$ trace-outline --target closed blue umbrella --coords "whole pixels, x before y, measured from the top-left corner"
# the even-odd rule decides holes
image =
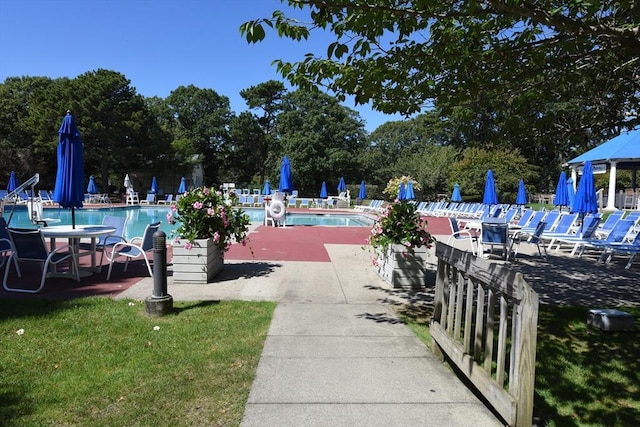
[[[458,183],[455,183],[454,186],[451,198],[452,202],[460,202],[463,200],[462,199]]]
[[[271,189],[269,180],[266,180],[262,190],[262,194],[265,195],[270,195],[271,193]]]
[[[365,182],[363,179],[360,186],[358,198],[361,200],[367,199],[366,198],[366,187]]]
[[[568,205],[570,208],[574,205],[575,195],[574,182],[572,178],[567,179],[567,185],[568,203],[569,201]]]
[[[278,190],[283,193],[290,193],[294,190],[293,185],[293,181],[291,168],[289,160],[285,154],[282,161],[280,171],[280,180]]]
[[[583,219],[586,214],[598,212],[598,204],[594,179],[591,160],[584,163],[582,177],[579,182],[575,197],[574,203],[571,208],[571,213],[579,213]]]
[[[326,185],[326,183],[327,182],[323,181],[321,187],[320,194],[320,198],[327,198],[328,196]]]
[[[7,191],[10,192],[14,191],[19,185],[17,179],[17,177],[14,171],[12,171],[10,175],[9,182],[8,181]]]
[[[524,180],[520,179],[518,189],[516,200],[516,204],[519,205],[525,205],[527,202],[526,190],[525,187]]]
[[[562,171],[559,178],[556,188],[556,192],[554,198],[554,206],[569,206],[569,201],[568,197],[567,184],[566,185],[567,180],[566,175],[564,171]]]
[[[87,188],[87,193],[92,194],[97,194],[98,192],[97,186],[96,186],[94,177],[92,174],[89,178],[89,182]]]
[[[338,184],[337,188],[338,192],[343,192],[347,190],[346,185],[346,184],[343,177],[341,177]]]
[[[404,182],[400,182],[398,196],[398,200],[406,200],[406,191],[405,187]]]
[[[151,184],[151,187],[149,192],[152,194],[156,194],[158,191],[158,189],[157,180],[155,176],[153,176]]]
[[[59,204],[62,208],[71,208],[72,218],[72,228],[75,228],[75,208],[79,208],[83,206],[84,196],[84,181],[83,150],[79,132],[72,115],[68,111],[62,122],[59,132],[59,143],[57,149],[57,160],[58,166],[53,196],[53,200]]]
[[[181,181],[177,191],[178,194],[183,194],[187,192],[187,189],[185,177],[181,177]]]
[[[414,192],[412,180],[409,180],[407,184],[405,197],[407,200],[411,200],[415,199],[415,194]]]
[[[492,170],[489,169],[486,176],[485,186],[484,190],[483,199],[483,203],[489,205],[498,204],[498,198],[495,186],[495,183]]]

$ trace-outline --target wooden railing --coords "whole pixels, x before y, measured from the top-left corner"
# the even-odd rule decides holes
[[[502,418],[511,426],[532,426],[538,310],[538,296],[519,273],[511,270],[506,265],[492,263],[442,243],[438,242],[436,246],[436,255],[438,259],[434,313],[430,328],[436,354],[454,364],[462,374],[466,376]]]

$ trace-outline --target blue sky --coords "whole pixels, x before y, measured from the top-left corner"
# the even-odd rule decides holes
[[[326,34],[314,34],[310,41],[298,42],[279,38],[271,32],[261,44],[248,45],[237,30],[242,23],[253,19],[270,16],[273,10],[287,8],[278,0],[4,0],[0,0],[0,81],[16,76],[75,77],[80,74],[101,68],[117,71],[125,75],[140,95],[165,97],[179,86],[192,84],[201,88],[209,88],[230,99],[232,109],[237,113],[247,110],[239,91],[271,79],[283,80],[271,64],[274,59],[301,60],[307,52],[322,53],[331,37]],[[356,106],[348,100],[343,104],[360,112],[368,131],[372,131],[384,122],[403,119],[398,115],[391,116],[374,111],[368,106]]]

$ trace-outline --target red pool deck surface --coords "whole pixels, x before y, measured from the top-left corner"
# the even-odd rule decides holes
[[[251,232],[247,244],[234,243],[225,255],[225,259],[232,260],[331,262],[324,244],[343,244],[365,246],[366,240],[370,233],[370,227],[346,227],[300,226],[274,227],[261,225]],[[90,296],[107,296],[112,297],[127,289],[149,275],[143,261],[131,261],[127,271],[123,272],[123,263],[118,262],[113,268],[111,281],[106,280],[108,264],[104,265],[101,272],[82,279],[78,282],[68,279],[48,278],[43,290],[36,294],[9,292],[0,287],[0,298],[34,298],[67,299]],[[13,267],[9,277],[11,286],[16,287],[20,286],[34,288],[39,285],[40,271],[36,264],[24,263],[21,266],[23,276],[20,280],[17,276]],[[429,218],[429,231],[433,234],[451,234],[448,218]],[[85,257],[80,259],[82,267],[90,261]],[[170,260],[172,255],[169,247],[166,259]],[[0,281],[4,274],[4,269],[0,269]],[[148,254],[153,260],[153,253]]]

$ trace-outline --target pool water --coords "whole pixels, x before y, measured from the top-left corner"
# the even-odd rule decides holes
[[[106,215],[127,217],[127,223],[124,237],[128,239],[142,236],[146,225],[152,223],[160,221],[161,225],[160,229],[167,234],[167,238],[171,237],[173,232],[180,224],[169,225],[166,220],[166,216],[170,209],[166,206],[131,206],[97,209],[90,209],[84,208],[75,210],[76,224],[97,225],[102,224],[102,218]],[[365,215],[353,214],[297,213],[286,213],[286,225],[327,226],[354,226],[369,227],[373,224],[373,220]],[[43,217],[49,225],[71,225],[71,209],[44,207]],[[19,205],[14,209],[9,226],[15,228],[33,228],[27,213],[27,206]],[[253,209],[245,207],[244,211],[253,223],[264,223],[264,209],[259,208]],[[6,205],[3,215],[8,222],[12,206]]]

